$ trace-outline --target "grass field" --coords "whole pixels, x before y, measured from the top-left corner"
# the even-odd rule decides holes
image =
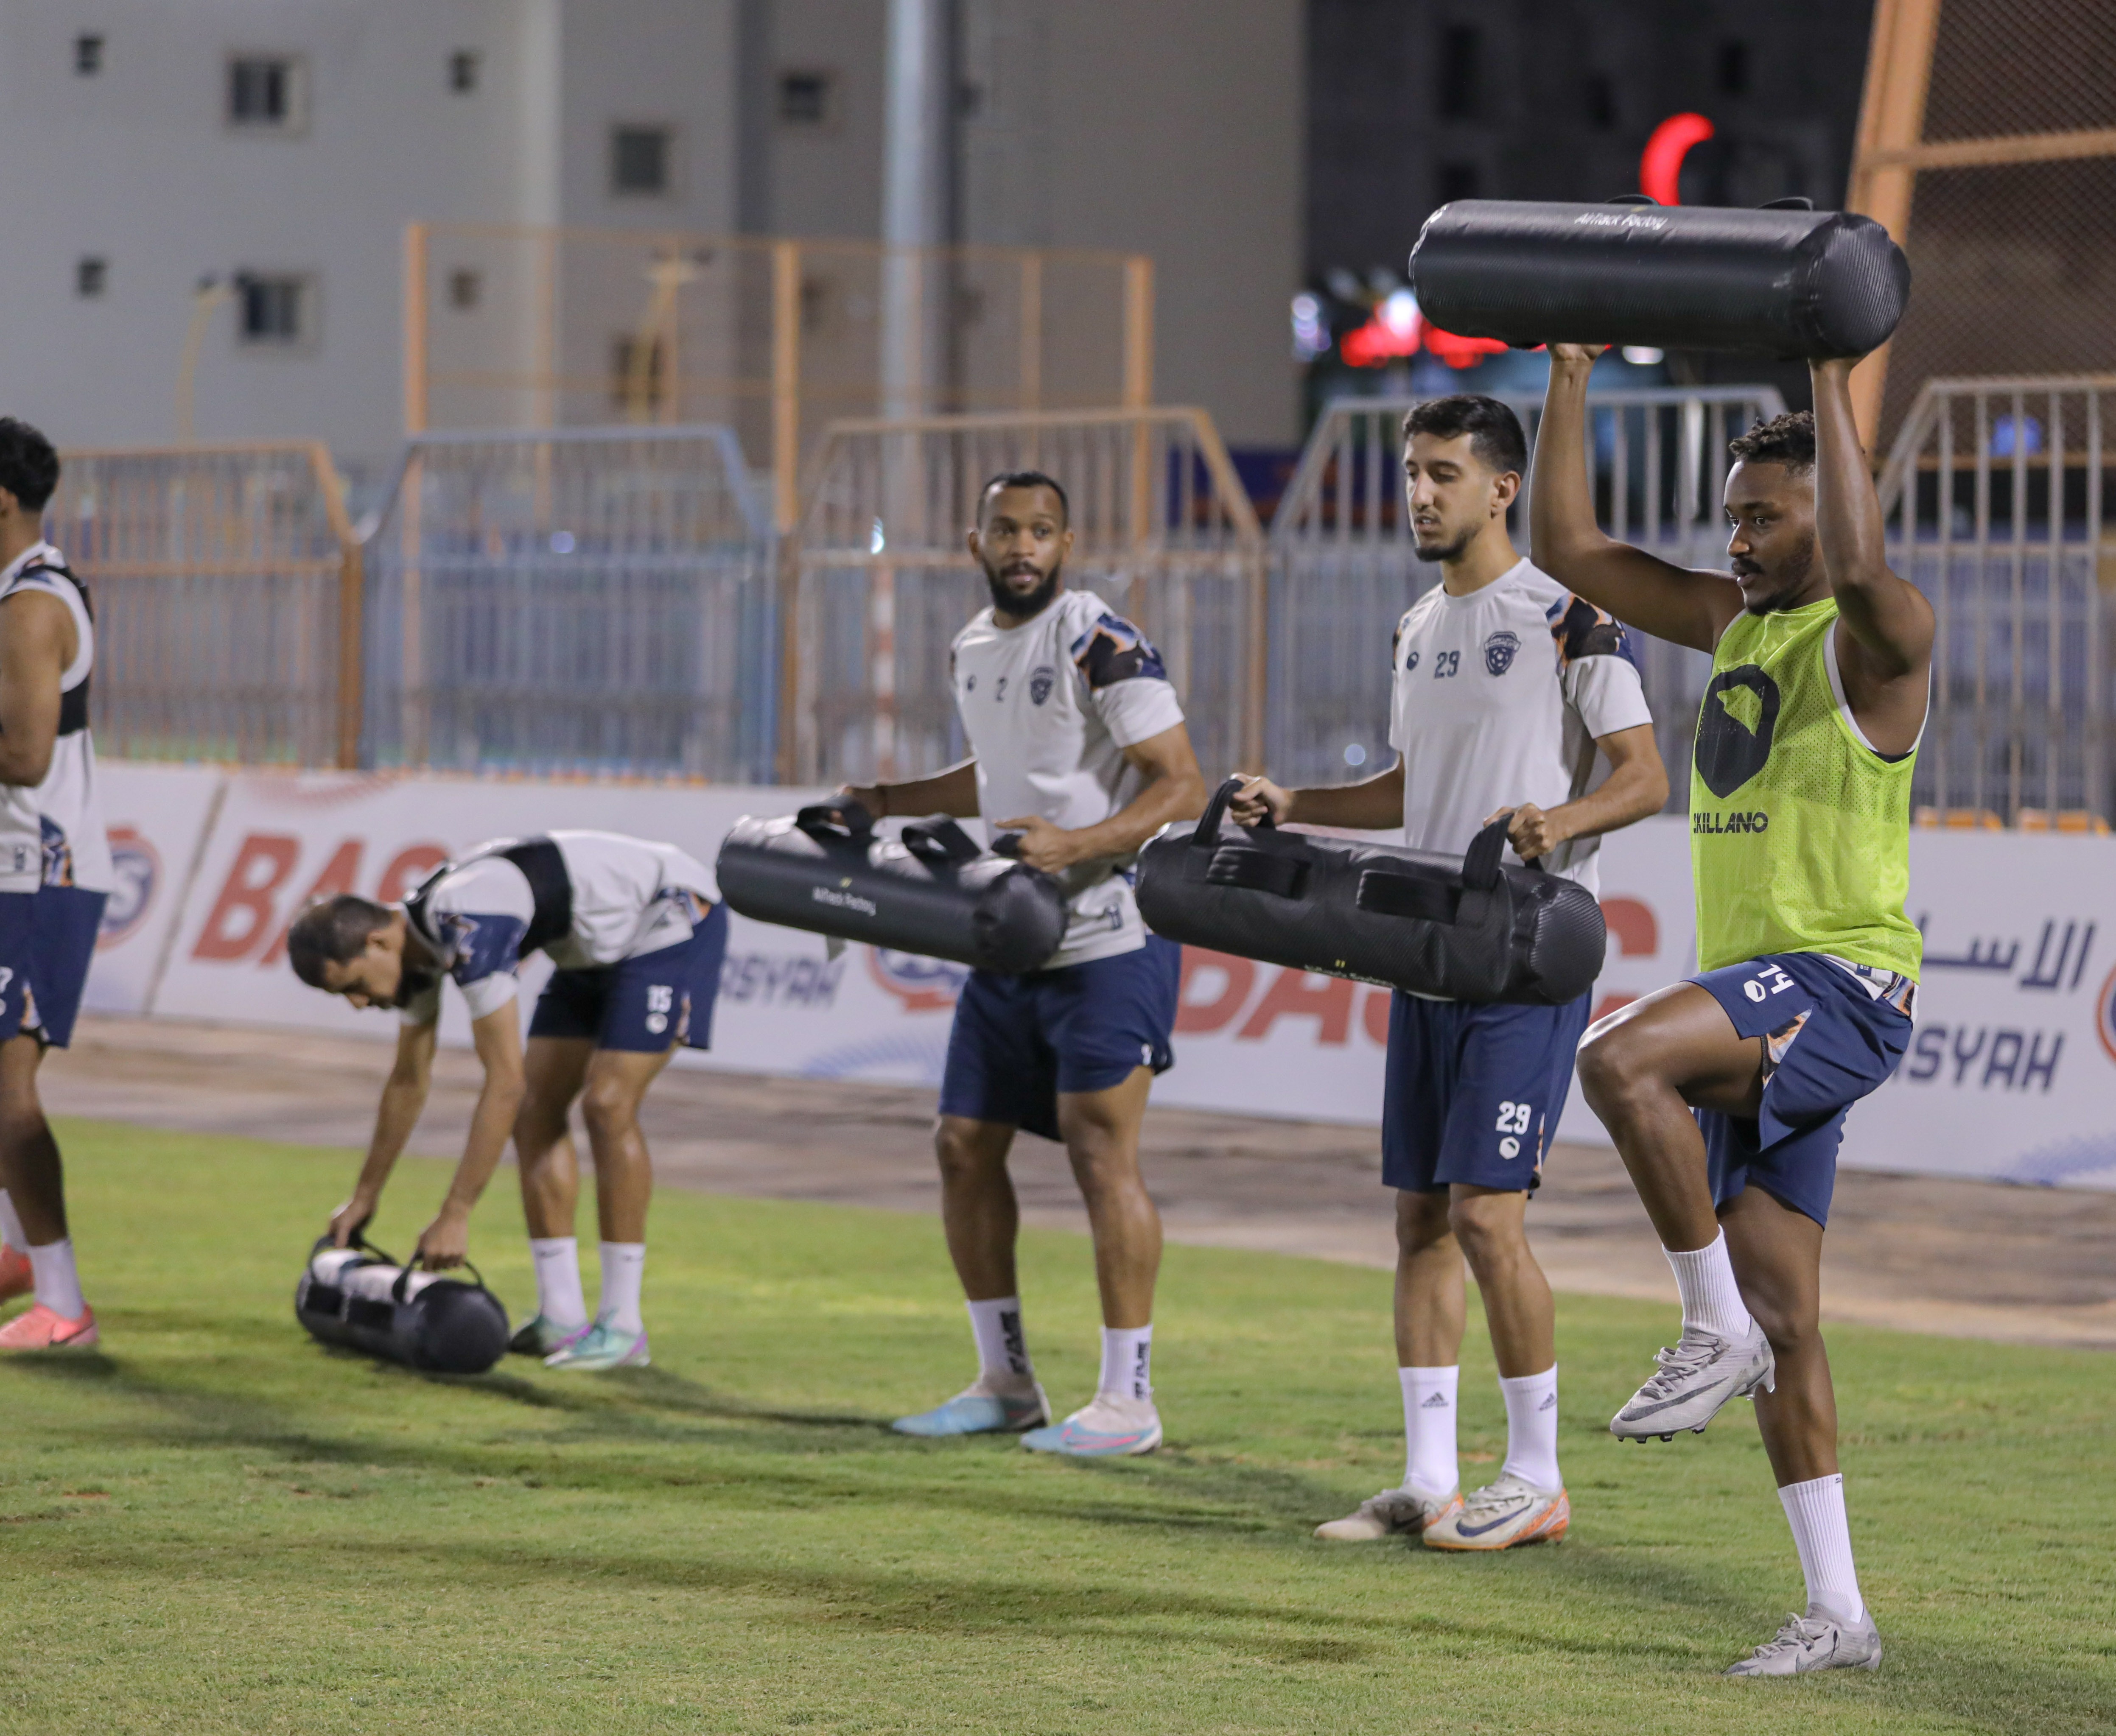
[[[1718,1677],[1799,1601],[1797,1568],[1746,1407],[1672,1446],[1618,1447],[1603,1425],[1674,1324],[1666,1309],[1571,1297],[1560,1306],[1565,1458],[1576,1516],[1565,1544],[1488,1559],[1313,1542],[1308,1532],[1401,1472],[1384,1273],[1271,1256],[1171,1248],[1163,1279],[1156,1371],[1170,1442],[1155,1458],[1118,1464],[1054,1463],[993,1440],[912,1444],[882,1426],[960,1385],[968,1339],[934,1224],[908,1216],[665,1193],[657,1201],[647,1294],[656,1366],[616,1376],[561,1376],[514,1357],[492,1377],[447,1382],[318,1349],[292,1322],[289,1296],[307,1242],[350,1177],[347,1155],[76,1123],[62,1129],[104,1353],[0,1366],[0,1559],[7,1575],[0,1729],[12,1731],[687,1731],[1243,1732],[2106,1731],[2116,1727],[2116,1364],[2100,1356],[1842,1330],[1833,1334],[1863,1578],[1889,1648],[1883,1671],[1750,1683]],[[1028,1328],[1055,1401],[1070,1408],[1092,1383],[1095,1317],[1085,1243],[1055,1233],[1025,1240]],[[518,1214],[503,1177],[479,1222],[472,1251],[515,1308],[532,1297]],[[1462,1398],[1467,1476],[1496,1463],[1504,1420],[1475,1319]],[[442,1186],[439,1165],[410,1163],[378,1228],[384,1244],[407,1243]]]

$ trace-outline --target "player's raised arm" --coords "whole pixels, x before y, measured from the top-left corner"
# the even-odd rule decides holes
[[[504,1155],[526,1093],[518,1001],[511,994],[492,1010],[472,1022],[473,1043],[485,1075],[462,1156],[439,1214],[418,1238],[417,1259],[430,1270],[444,1270],[462,1263],[467,1253],[468,1218]]]
[[[1538,567],[1573,591],[1631,626],[1663,639],[1709,651],[1743,604],[1739,590],[1718,576],[1685,569],[1605,535],[1597,522],[1587,456],[1587,392],[1598,347],[1552,344],[1544,416],[1538,434],[1530,503],[1532,558]]]
[[[334,1246],[347,1247],[370,1220],[395,1164],[421,1115],[428,1095],[438,1026],[433,1022],[400,1026],[394,1061],[381,1095],[370,1146],[351,1197],[333,1215],[329,1233]]]

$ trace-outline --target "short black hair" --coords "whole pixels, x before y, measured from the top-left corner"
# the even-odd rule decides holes
[[[1814,417],[1810,411],[1790,411],[1758,423],[1729,443],[1728,451],[1733,462],[1751,462],[1782,464],[1791,474],[1812,473],[1817,460],[1817,442]]]
[[[978,498],[977,521],[982,526],[986,505],[995,493],[1011,489],[1046,488],[1054,493],[1060,502],[1062,523],[1070,525],[1070,500],[1064,486],[1051,475],[1037,470],[1021,470],[997,474],[985,484]]]
[[[1422,434],[1445,440],[1470,435],[1474,455],[1496,473],[1525,475],[1528,463],[1527,443],[1520,420],[1509,406],[1485,394],[1452,394],[1419,402],[1405,415],[1401,429],[1405,440]]]
[[[57,488],[61,467],[58,455],[47,438],[37,429],[16,418],[0,416],[0,486],[11,493],[26,512],[41,512]]]
[[[327,963],[347,964],[362,952],[370,935],[391,921],[391,907],[349,893],[315,900],[300,912],[289,928],[286,942],[289,961],[300,981],[314,988],[325,989],[324,967]]]

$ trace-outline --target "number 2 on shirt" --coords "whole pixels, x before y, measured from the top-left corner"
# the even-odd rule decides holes
[[[1460,654],[1459,650],[1437,653],[1433,665],[1433,679],[1449,678],[1456,674],[1459,669]]]

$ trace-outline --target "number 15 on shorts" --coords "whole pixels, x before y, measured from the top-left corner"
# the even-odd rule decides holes
[[[1506,1137],[1500,1140],[1498,1148],[1500,1155],[1503,1159],[1511,1159],[1520,1155],[1520,1141],[1517,1136],[1529,1132],[1533,1113],[1533,1105],[1527,1101],[1502,1100],[1499,1105],[1495,1131]]]

